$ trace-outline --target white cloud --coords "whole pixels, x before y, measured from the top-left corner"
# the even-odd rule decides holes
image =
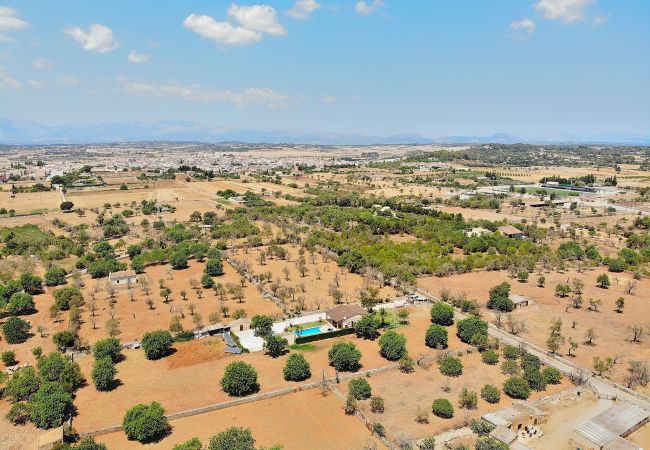
[[[128,61],[132,63],[143,63],[149,61],[151,58],[151,54],[145,53],[136,53],[136,51],[132,49],[128,56]]]
[[[322,97],[323,102],[328,103],[334,103],[338,101],[338,98],[335,96],[331,95],[327,95],[327,96]]]
[[[595,28],[601,26],[606,23],[609,19],[609,15],[605,14],[601,12],[596,12],[598,13],[595,13],[592,20],[592,24]]]
[[[121,90],[131,95],[146,95],[160,97],[177,97],[188,101],[205,102],[226,103],[234,105],[238,107],[244,107],[254,105],[258,105],[270,108],[281,108],[285,106],[290,98],[287,95],[265,87],[260,88],[252,87],[239,92],[227,90],[221,90],[196,84],[182,85],[161,85],[123,80],[122,79]]]
[[[18,17],[17,11],[9,7],[0,5],[0,42],[13,42],[14,38],[7,33],[26,28],[30,24]]]
[[[68,85],[74,85],[78,83],[78,79],[72,76],[68,75],[65,75],[58,77],[57,81],[60,83]]]
[[[51,69],[53,64],[51,60],[43,58],[39,58],[33,61],[33,67],[39,70],[47,70]]]
[[[157,49],[160,47],[160,43],[152,39],[149,39],[148,42],[149,47],[153,49]]]
[[[533,4],[533,8],[541,12],[546,19],[555,20],[560,20],[566,23],[570,23],[584,20],[587,7],[595,0],[539,0],[537,3]]]
[[[298,0],[294,3],[293,7],[287,10],[286,14],[295,19],[302,20],[308,19],[312,12],[321,7],[321,5],[315,0]]]
[[[523,31],[529,35],[534,33],[536,26],[534,21],[528,18],[524,18],[524,19],[511,23],[510,28],[514,30],[519,30]]]
[[[0,67],[0,90],[5,89],[19,89],[23,86],[21,82],[11,77],[1,65]]]
[[[366,15],[370,14],[374,12],[384,4],[382,0],[374,0],[367,2],[363,0],[358,0],[355,5],[355,11],[359,14]]]
[[[43,87],[43,83],[41,81],[33,80],[28,80],[27,83],[28,86],[33,89],[37,89]]]
[[[212,40],[223,45],[245,45],[261,41],[262,37],[262,33],[242,27],[234,26],[228,22],[219,22],[210,16],[204,15],[191,14],[183,21],[183,26],[205,38]]]
[[[268,5],[239,6],[233,3],[228,10],[228,15],[237,21],[240,25],[246,29],[277,35],[286,35],[286,30],[278,21],[277,14],[274,8]]]
[[[79,27],[69,27],[64,32],[80,43],[83,49],[89,51],[101,53],[105,53],[113,50],[118,47],[118,43],[114,40],[112,30],[109,28],[100,24],[95,23],[89,26],[88,32]]]

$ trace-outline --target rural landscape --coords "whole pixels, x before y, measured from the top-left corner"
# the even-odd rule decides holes
[[[374,0],[82,1],[0,0],[0,450],[650,450],[650,6],[647,0],[410,1]]]

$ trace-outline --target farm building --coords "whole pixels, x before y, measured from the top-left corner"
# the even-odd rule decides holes
[[[545,420],[547,413],[528,402],[524,401],[517,401],[510,407],[497,411],[484,414],[482,418],[496,426],[502,426],[516,432],[527,426],[530,427],[537,425]]]
[[[339,305],[326,312],[326,318],[336,329],[352,327],[353,325],[361,319],[361,317],[367,313],[365,309],[357,305]]]
[[[465,231],[466,236],[471,237],[477,237],[491,233],[491,231],[487,229],[479,227],[476,227],[469,230]]]
[[[611,408],[574,428],[571,438],[571,442],[576,449],[591,450],[617,450],[640,449],[640,447],[624,438],[648,422],[650,418],[650,412],[629,402],[622,401],[614,404]]]
[[[132,270],[122,270],[124,271],[112,272],[109,275],[109,280],[112,284],[119,285],[127,285],[137,283],[137,279],[136,272]]]

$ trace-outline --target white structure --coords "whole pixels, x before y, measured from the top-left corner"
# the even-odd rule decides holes
[[[135,271],[131,270],[122,270],[124,271],[112,272],[109,275],[109,281],[113,284],[122,286],[123,285],[129,285],[137,283],[137,276]]]

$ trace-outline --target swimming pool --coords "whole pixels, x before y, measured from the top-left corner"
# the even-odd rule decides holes
[[[299,331],[295,331],[296,336],[307,336],[317,334],[321,332],[321,328],[322,327],[318,326],[317,327],[313,327],[304,329]]]

